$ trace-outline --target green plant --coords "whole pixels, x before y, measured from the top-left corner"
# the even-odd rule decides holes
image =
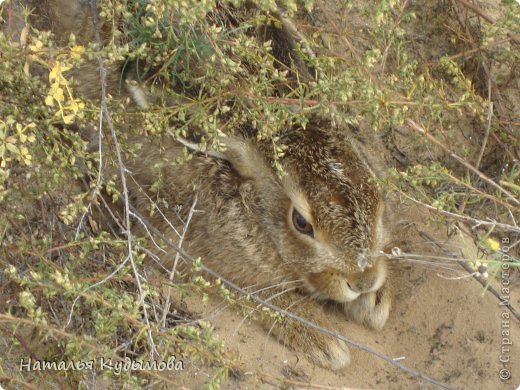
[[[311,10],[314,2],[259,2],[254,11],[248,10],[244,1],[138,1],[115,0],[100,2],[100,16],[110,28],[104,48],[78,44],[72,35],[67,46],[60,47],[50,33],[32,28],[28,16],[15,45],[5,33],[0,34],[0,263],[1,273],[0,331],[10,343],[1,353],[0,383],[27,385],[34,381],[52,387],[55,383],[76,386],[87,382],[87,370],[51,371],[51,375],[17,370],[20,357],[29,356],[42,360],[93,361],[102,356],[122,363],[127,356],[135,360],[170,356],[210,367],[206,387],[215,389],[236,366],[208,324],[164,326],[173,316],[151,315],[148,323],[142,318],[165,307],[159,285],[143,278],[142,286],[138,281],[145,256],[150,256],[151,238],[136,233],[131,242],[120,232],[129,227],[112,220],[100,192],[105,191],[115,202],[123,199],[116,177],[106,177],[106,164],[118,164],[111,152],[97,148],[78,131],[99,123],[101,112],[98,103],[77,97],[70,74],[90,62],[137,64],[137,81],[151,91],[153,105],[148,111],[128,111],[124,99],[107,96],[109,113],[124,153],[133,154],[139,146],[125,141],[130,134],[159,138],[185,136],[188,129],[201,129],[205,144],[218,150],[218,137],[247,122],[258,130],[258,138],[271,139],[274,157],[283,155],[285,149],[276,136],[277,130],[295,124],[305,125],[308,113],[318,113],[341,125],[367,126],[381,133],[407,129],[410,148],[406,163],[394,165],[381,183],[404,198],[438,213],[440,219],[458,220],[481,228],[474,231],[479,246],[485,253],[484,259],[467,259],[474,271],[488,278],[489,287],[501,276],[504,261],[514,269],[520,262],[512,251],[504,258],[505,237],[509,244],[518,243],[520,206],[519,166],[514,153],[519,148],[518,122],[491,92],[506,88],[510,70],[518,67],[520,58],[514,41],[520,25],[519,5],[512,1],[501,3],[502,17],[492,24],[461,29],[456,20],[462,10],[445,5],[429,25],[435,32],[448,35],[448,45],[439,60],[424,63],[406,37],[414,32],[415,13],[408,2],[382,1],[375,7],[364,7],[362,22],[374,28],[326,31],[335,39],[353,47],[347,54],[321,50],[321,29],[301,25],[309,41],[299,43],[297,51],[317,73],[310,81],[294,82],[290,74],[298,72],[274,58],[271,41],[259,45],[255,33],[260,26],[278,21],[273,15],[279,7],[287,9],[287,18]],[[204,296],[216,290],[247,314],[252,306],[219,283],[198,277],[185,280],[180,272],[174,272],[167,282],[176,297]],[[155,382],[175,386],[175,379],[152,370],[126,371],[121,376],[110,370],[98,373],[131,389]],[[495,75],[488,73],[484,88],[472,70],[475,63],[503,71]],[[13,2],[0,2],[0,11],[5,23]],[[461,143],[461,133],[469,127],[476,142]],[[150,210],[160,211],[160,199],[151,200]],[[502,152],[502,158],[493,160],[495,150]],[[468,50],[476,56],[462,57]]]

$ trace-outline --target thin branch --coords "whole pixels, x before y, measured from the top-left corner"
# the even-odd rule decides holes
[[[155,241],[153,237],[150,232],[149,232],[147,227],[140,219],[140,217],[132,212],[129,214],[136,219],[143,227],[145,230],[147,234],[147,236],[149,236],[153,244],[158,250],[163,252],[166,253]]]
[[[65,326],[65,328],[71,324],[73,312],[76,304],[80,297],[87,292],[103,284],[115,276],[126,264],[130,258],[128,255],[123,262],[119,264],[115,270],[101,280],[89,286],[83,290],[77,295],[72,304],[69,314],[68,320]]]
[[[491,99],[492,95],[491,90],[492,86],[491,85],[491,77],[488,77],[488,107],[487,120],[487,124],[484,137],[479,154],[475,163],[475,168],[480,170],[480,165],[486,148],[490,133],[492,120],[493,116],[493,102]],[[464,199],[459,210],[460,213],[463,213],[466,206],[469,195],[465,193]],[[490,196],[487,194],[485,194],[480,191],[479,192],[485,196]]]
[[[147,198],[147,199],[154,208],[159,214],[162,218],[164,222],[170,227],[180,239],[181,235],[177,230],[169,219],[168,219],[159,206],[146,192],[142,186],[138,183],[132,175],[130,175],[130,179],[131,178],[141,194]]]
[[[337,25],[334,20],[329,13],[329,11],[326,6],[322,6],[318,2],[317,6],[324,15],[327,20],[328,24],[332,27],[336,35],[348,48],[357,62],[359,63],[363,62],[361,56],[357,50],[354,46],[346,37],[345,32],[340,29]],[[368,73],[368,76],[371,77],[370,73]]]
[[[458,162],[480,177],[481,179],[485,181],[508,197],[512,202],[518,206],[520,206],[520,201],[512,194],[494,181],[490,178],[467,162],[462,158],[452,151],[445,145],[428,132],[422,127],[410,119],[405,120],[411,128],[420,133],[424,135],[435,144],[440,147],[445,151],[453,158]]]
[[[97,176],[96,177],[96,182],[94,190],[90,194],[87,209],[82,215],[78,224],[75,236],[76,241],[79,236],[80,230],[83,224],[83,222],[87,214],[91,212],[92,208],[93,199],[99,197],[100,189],[102,185],[103,149],[103,137],[104,137],[102,129],[103,117],[104,116],[100,115],[97,135],[98,137],[98,148],[97,152],[99,160]]]
[[[471,10],[481,17],[489,23],[491,24],[495,24],[496,22],[493,18],[488,15],[480,8],[474,4],[469,2],[466,0],[455,0],[459,3],[465,7]]]
[[[316,55],[310,46],[307,39],[305,37],[297,28],[291,20],[285,16],[285,12],[282,8],[278,8],[272,13],[279,19],[283,26],[289,33],[292,37],[297,38],[298,42],[303,46],[310,58],[316,58]]]
[[[169,312],[173,281],[180,257],[181,256],[179,251],[176,251],[174,262],[171,270],[169,273],[169,283],[166,295],[166,301],[164,305],[163,310],[161,322],[161,326],[164,328],[166,324],[166,317]],[[190,223],[195,211],[195,209],[198,199],[196,194],[189,211],[188,216],[183,228],[178,245],[181,249]]]
[[[484,137],[478,157],[475,163],[475,169],[479,169],[487,144],[489,137],[493,115],[493,103],[491,93],[492,88],[491,83],[491,77],[488,77],[488,107],[487,120],[487,124]]]
[[[511,41],[510,37],[502,39],[488,42],[484,45],[476,46],[469,50],[465,50],[456,54],[445,57],[452,60],[463,57],[468,57],[473,54],[478,53],[486,49],[490,49],[495,46],[501,45],[507,43]],[[426,62],[421,64],[422,67],[430,67],[439,65],[440,61],[437,60]]]
[[[120,176],[123,189],[125,229],[124,233],[127,238],[127,246],[128,256],[123,263],[129,260],[131,264],[140,298],[140,304],[142,304],[145,323],[147,328],[147,332],[151,348],[152,360],[157,353],[152,333],[148,315],[145,303],[145,295],[140,280],[140,276],[135,263],[133,255],[133,237],[131,232],[130,209],[130,202],[126,179],[126,168],[123,161],[121,149],[113,123],[108,109],[106,93],[107,85],[107,76],[103,58],[100,55],[98,59],[101,88],[101,112],[100,114],[106,121],[112,136],[116,153]],[[92,13],[95,39],[97,46],[97,51],[100,53],[102,46],[100,34],[99,17],[97,5],[97,0],[90,0]],[[102,125],[101,119],[99,124]]]
[[[448,211],[443,210],[429,204],[420,201],[402,192],[399,193],[403,196],[414,203],[450,218],[470,223],[474,225],[473,228],[480,226],[490,226],[501,229],[517,233],[520,233],[520,228],[512,225],[507,224],[499,223],[495,221],[485,221],[470,217],[465,215],[453,213]]]

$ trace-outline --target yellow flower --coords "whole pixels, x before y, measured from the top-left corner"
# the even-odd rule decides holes
[[[81,54],[85,52],[85,47],[80,45],[77,45],[71,48],[71,56],[74,58],[80,58]]]
[[[494,251],[498,251],[500,250],[500,246],[499,242],[492,238],[487,238],[485,241],[487,247]]]

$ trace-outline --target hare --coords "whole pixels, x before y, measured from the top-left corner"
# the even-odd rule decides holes
[[[311,117],[305,129],[296,126],[279,132],[280,141],[289,147],[281,160],[285,176],[280,176],[272,167],[272,145],[237,136],[224,137],[225,151],[208,155],[195,151],[191,160],[178,166],[169,162],[182,155],[183,145],[173,140],[162,144],[162,153],[153,141],[146,141],[137,157],[127,162],[127,167],[140,187],[148,192],[158,180],[164,185],[146,195],[134,184],[130,190],[137,209],[147,209],[151,195],[169,208],[182,205],[179,215],[169,215],[171,220],[186,219],[191,205],[197,195],[196,212],[191,219],[184,242],[184,250],[194,256],[200,256],[204,264],[228,279],[242,286],[253,286],[258,289],[281,285],[268,291],[269,301],[327,328],[329,323],[324,305],[325,301],[335,302],[348,317],[375,329],[381,329],[388,318],[391,301],[384,285],[387,274],[386,258],[378,255],[384,234],[382,226],[383,203],[377,186],[372,183],[373,173],[343,131],[333,129],[330,123],[318,117]],[[312,330],[294,321],[287,321],[281,326],[275,327],[274,333],[293,349],[309,352],[311,359],[325,367],[337,370],[349,363],[349,352],[344,342]],[[171,228],[160,216],[152,218],[153,225],[173,236]],[[270,329],[273,320],[266,320],[264,325]]]
[[[285,174],[281,175],[273,167],[272,144],[270,140],[257,141],[247,125],[221,140],[225,148],[222,152],[204,153],[187,143],[171,138],[158,142],[147,137],[134,140],[143,145],[134,157],[129,158],[125,164],[133,179],[128,181],[133,204],[139,210],[146,211],[150,205],[150,198],[159,199],[163,212],[171,223],[187,218],[191,204],[197,199],[196,207],[184,239],[183,249],[192,256],[201,257],[203,263],[227,279],[244,287],[253,286],[257,290],[266,290],[262,295],[272,303],[324,327],[331,327],[328,317],[329,302],[349,318],[375,329],[382,329],[388,317],[390,308],[390,295],[385,284],[387,273],[386,257],[379,255],[383,244],[384,230],[382,224],[384,206],[380,190],[373,182],[374,174],[359,149],[343,129],[334,128],[328,120],[312,115],[306,127],[294,126],[281,130],[277,136],[287,149],[279,161]],[[286,320],[273,328],[273,333],[284,343],[293,349],[307,353],[315,363],[334,370],[344,367],[350,360],[349,350],[344,342],[309,328],[296,321]],[[60,15],[65,14],[82,25],[90,20],[86,15],[90,10],[87,1],[49,1]],[[171,225],[155,213],[150,221],[165,234],[176,239]],[[68,23],[56,24],[59,19],[49,10],[50,24],[56,31],[71,29]],[[171,164],[185,153],[185,145],[190,146],[191,159],[182,164]],[[78,73],[85,80],[95,79],[98,75],[83,71]],[[272,328],[272,319],[263,319],[263,326]],[[88,37],[90,29],[82,37]]]

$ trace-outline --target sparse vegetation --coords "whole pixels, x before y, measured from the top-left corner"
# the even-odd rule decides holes
[[[438,2],[422,10],[436,16],[417,15],[408,1],[380,1],[363,9],[363,19],[348,32],[314,22],[313,1],[261,1],[253,7],[240,0],[220,2],[155,0],[134,2],[122,0],[99,1],[99,16],[103,22],[104,46],[80,43],[72,34],[65,45],[58,44],[56,37],[32,24],[28,7],[19,29],[12,18],[16,1],[0,2],[2,30],[0,37],[0,254],[0,333],[6,342],[0,345],[0,384],[13,388],[91,387],[103,383],[118,383],[117,387],[136,388],[154,384],[166,387],[175,385],[175,374],[151,370],[128,371],[117,375],[114,370],[98,371],[95,378],[90,370],[58,371],[20,371],[20,358],[51,361],[91,361],[102,356],[113,361],[150,360],[172,356],[194,367],[205,367],[206,388],[217,388],[237,367],[237,357],[226,352],[209,323],[191,319],[181,308],[185,296],[203,297],[217,292],[239,307],[244,301],[218,282],[208,281],[198,272],[159,277],[142,266],[155,243],[136,217],[133,221],[133,239],[130,246],[125,221],[107,203],[125,200],[117,181],[117,159],[112,151],[101,148],[101,134],[112,139],[104,117],[102,130],[98,128],[102,115],[98,101],[84,98],[75,84],[84,65],[101,61],[108,70],[124,63],[138,68],[139,81],[151,95],[152,106],[147,111],[129,107],[129,99],[113,90],[107,92],[108,111],[125,156],[141,146],[127,142],[129,135],[142,133],[143,137],[178,137],[195,127],[207,135],[200,148],[218,148],[218,133],[229,133],[246,121],[258,129],[258,138],[272,139],[273,155],[282,156],[284,147],[275,136],[278,129],[296,123],[306,124],[308,113],[316,113],[338,122],[387,134],[389,154],[398,155],[380,184],[403,199],[431,210],[435,224],[453,220],[470,227],[483,258],[459,258],[492,289],[502,277],[503,262],[509,264],[507,278],[518,278],[520,220],[520,117],[519,69],[520,63],[520,7],[516,1],[501,1],[491,22],[455,2]],[[310,80],[275,59],[271,41],[259,45],[258,34],[265,23],[280,23],[274,15],[284,9],[306,39],[297,49],[316,76]],[[447,38],[441,53],[418,53],[409,35],[442,34]],[[150,212],[160,212],[161,199],[150,199]],[[327,43],[346,46],[344,53],[329,49]],[[425,34],[417,26],[416,17],[427,23]],[[358,3],[344,0],[342,7],[360,7]],[[161,291],[169,285],[168,301]],[[301,82],[293,82],[293,72]]]

